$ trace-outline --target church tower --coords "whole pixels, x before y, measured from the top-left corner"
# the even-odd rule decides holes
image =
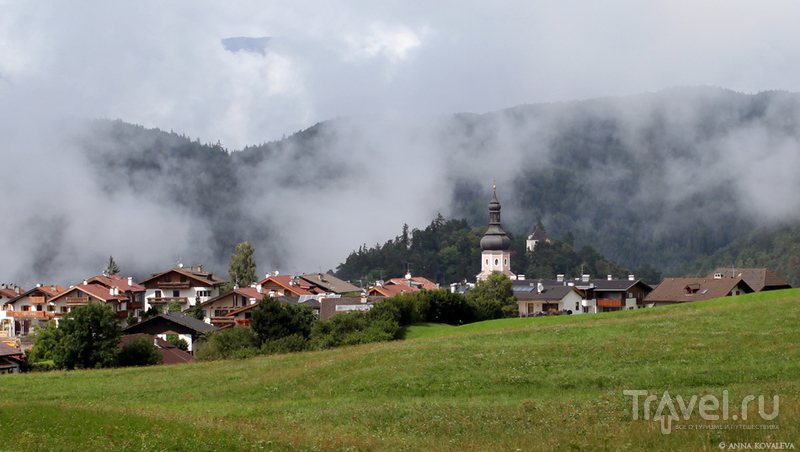
[[[512,279],[516,279],[516,275],[513,274],[510,269],[510,247],[511,241],[502,228],[500,214],[501,207],[496,195],[496,186],[493,186],[493,197],[489,205],[489,228],[480,242],[482,250],[481,261],[481,272],[477,277],[478,280],[486,280],[494,271],[504,274]]]

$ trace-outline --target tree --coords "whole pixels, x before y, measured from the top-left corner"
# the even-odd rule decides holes
[[[235,287],[248,287],[257,281],[256,271],[257,267],[256,263],[253,257],[254,253],[254,249],[250,242],[242,242],[237,245],[234,253],[231,257],[229,272],[230,280],[228,289]]]
[[[114,259],[113,256],[110,256],[105,268],[103,272],[104,275],[117,275],[120,273],[120,269]]]
[[[192,317],[199,320],[203,320],[204,319],[203,310],[201,304],[201,303],[198,298],[195,304],[187,313]]]
[[[162,364],[163,358],[157,347],[144,337],[130,342],[123,346],[116,357],[116,366],[121,367],[155,365]]]
[[[53,360],[53,353],[56,347],[63,337],[63,332],[57,326],[55,321],[51,320],[47,324],[44,329],[34,325],[34,335],[35,339],[33,347],[27,352],[27,360],[30,362],[36,362]]]
[[[298,335],[308,339],[315,319],[312,309],[307,306],[298,304],[284,305],[270,296],[265,296],[252,311],[250,322],[251,328],[262,344],[268,341],[278,339],[292,335]]]
[[[167,334],[167,339],[166,337],[167,342],[175,346],[183,351],[188,351],[188,345],[187,341],[181,338],[178,334],[174,333],[169,333],[171,334]]]
[[[484,320],[501,317],[516,317],[518,314],[516,299],[513,292],[513,284],[510,278],[498,272],[494,272],[485,280],[479,280],[476,284],[474,288],[467,293],[467,299],[475,305],[478,311],[476,320]]]
[[[59,328],[63,333],[61,340],[53,351],[54,364],[59,368],[70,369],[99,368],[113,365],[118,350],[117,346],[121,335],[121,329],[114,313],[109,306],[91,302],[86,305],[78,307],[63,316]]]

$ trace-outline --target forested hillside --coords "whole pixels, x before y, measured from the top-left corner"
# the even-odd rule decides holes
[[[96,121],[74,141],[88,165],[68,171],[88,175],[93,185],[84,188],[86,202],[96,206],[93,211],[70,209],[34,213],[67,226],[50,230],[31,220],[40,231],[27,249],[34,248],[34,266],[18,271],[51,277],[75,251],[71,238],[89,214],[101,217],[104,206],[136,203],[144,218],[126,211],[140,232],[154,227],[164,231],[158,239],[131,240],[123,249],[92,249],[98,257],[116,256],[128,274],[164,268],[179,255],[224,274],[234,244],[247,240],[253,242],[260,271],[276,269],[291,273],[333,269],[355,249],[355,256],[370,254],[364,243],[384,243],[404,223],[420,230],[419,242],[428,240],[423,226],[440,211],[449,220],[436,227],[454,232],[430,232],[441,242],[401,262],[369,263],[395,277],[410,265],[414,273],[444,282],[474,275],[478,248],[466,250],[486,225],[492,181],[497,181],[504,228],[523,239],[540,220],[554,239],[571,235],[576,251],[587,245],[626,269],[636,269],[646,263],[666,275],[692,274],[737,261],[769,266],[796,284],[795,263],[800,256],[794,241],[800,222],[800,199],[790,195],[800,189],[796,168],[800,165],[800,94],[771,91],[750,95],[711,87],[673,89],[630,97],[519,106],[486,114],[461,114],[431,118],[353,117],[326,121],[285,139],[229,152],[218,144],[200,144],[200,140],[114,121]],[[358,266],[347,265],[341,269],[352,278],[370,276]],[[518,272],[534,273],[520,255]],[[409,246],[393,240],[379,248]]]

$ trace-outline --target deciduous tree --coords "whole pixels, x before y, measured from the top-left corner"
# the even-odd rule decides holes
[[[118,350],[117,346],[121,335],[121,329],[114,312],[108,306],[91,302],[84,306],[77,307],[63,317],[59,325],[63,335],[60,341],[53,351],[53,361],[58,368],[73,369],[108,367],[113,365]]]

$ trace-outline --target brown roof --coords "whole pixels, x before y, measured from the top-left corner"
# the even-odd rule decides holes
[[[0,356],[20,356],[24,353],[19,349],[8,345],[0,341]]]
[[[404,283],[394,283],[381,286],[377,285],[369,289],[369,295],[381,295],[385,297],[392,297],[399,294],[404,293],[408,293],[415,292],[419,291],[419,289],[409,286]]]
[[[387,281],[385,285],[396,284],[400,284],[409,285],[413,287],[418,289],[433,290],[437,290],[439,287],[434,283],[427,279],[423,277],[411,277],[411,284],[409,284],[408,280],[404,278],[393,278]]]
[[[711,272],[707,278],[714,278],[716,274],[726,279],[737,278],[742,278],[754,291],[758,292],[766,290],[770,290],[791,288],[791,285],[783,279],[768,269],[764,268],[745,268],[741,269],[735,268],[718,268]]]
[[[174,268],[167,271],[155,274],[137,284],[144,286],[149,282],[169,273],[175,273],[186,276],[206,286],[217,286],[227,282],[227,281],[209,272],[204,272],[198,269],[191,267],[181,267],[177,268]]]
[[[110,289],[96,284],[81,284],[68,289],[49,300],[52,301],[66,296],[77,291],[81,291],[86,293],[105,302],[114,301],[123,302],[129,300],[121,291],[119,295],[111,295]]]
[[[320,313],[319,315],[321,320],[326,320],[333,316],[339,312],[345,312],[347,311],[337,310],[337,306],[357,306],[364,309],[368,309],[371,308],[375,301],[379,300],[382,298],[368,297],[364,303],[362,297],[341,297],[339,298],[324,298],[320,303]]]
[[[339,294],[345,293],[356,292],[360,291],[360,288],[338,278],[330,274],[324,274],[319,273],[315,274],[300,275],[300,278],[315,286],[316,286],[327,292]]]
[[[740,279],[689,278],[667,278],[645,297],[644,303],[663,302],[677,303],[684,302],[705,300],[729,296],[731,292],[738,286],[744,293],[748,293],[753,292],[752,288],[745,282]]]
[[[267,294],[259,293],[257,289],[252,287],[242,288],[234,289],[230,292],[228,292],[206,301],[201,304],[201,307],[210,305],[215,302],[234,294],[238,294],[245,297],[249,299],[255,298],[257,302],[263,298]]]
[[[316,294],[318,290],[312,285],[303,279],[299,278],[295,278],[289,275],[282,275],[278,276],[271,276],[266,278],[258,283],[260,285],[265,285],[272,281],[286,290],[298,296],[303,295],[312,295]],[[269,290],[264,289],[268,295]]]

